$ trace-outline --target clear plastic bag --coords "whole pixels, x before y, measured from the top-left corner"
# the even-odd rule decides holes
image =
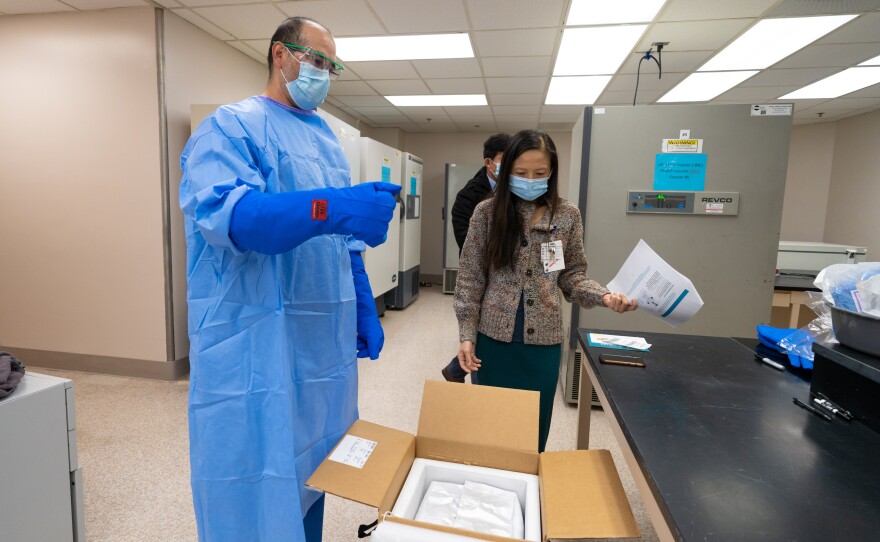
[[[521,505],[515,493],[482,484],[467,481],[465,484],[455,522],[454,527],[475,531],[481,533],[520,539],[523,537],[523,518]]]
[[[856,312],[860,311],[860,302],[858,298],[858,283],[880,274],[880,262],[863,262],[856,264],[835,264],[827,267],[820,272],[813,284],[822,290],[825,301],[833,304],[834,306]]]
[[[464,486],[460,484],[432,481],[420,505],[415,520],[424,522],[452,527],[457,516]]]
[[[817,314],[817,318],[779,341],[779,345],[786,350],[793,365],[797,366],[800,361],[800,367],[811,369],[814,356],[811,345],[815,342],[827,346],[837,343],[832,326],[831,311],[826,302],[824,290],[823,292],[803,292],[810,299],[808,306]],[[792,355],[796,356],[799,360],[791,359]]]

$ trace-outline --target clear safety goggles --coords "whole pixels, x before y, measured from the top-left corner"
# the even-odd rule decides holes
[[[318,69],[329,73],[329,77],[331,81],[337,80],[344,69],[344,66],[325,55],[308,47],[304,46],[295,45],[283,42],[272,42],[275,43],[280,43],[286,47],[299,53],[298,61],[302,62],[306,62]]]

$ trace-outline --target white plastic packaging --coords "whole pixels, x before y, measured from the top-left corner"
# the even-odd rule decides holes
[[[415,520],[450,527],[454,525],[458,512],[464,486],[460,484],[432,481],[420,505]]]
[[[515,493],[496,488],[488,485],[467,481],[464,485],[457,514],[455,518],[454,527],[492,535],[523,539],[523,519],[521,506]]]
[[[861,310],[865,313],[874,316],[880,317],[880,275],[876,275],[857,284],[857,290],[859,294],[861,305]]]

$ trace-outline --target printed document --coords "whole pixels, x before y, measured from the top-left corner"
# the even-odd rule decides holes
[[[662,259],[644,240],[640,240],[616,276],[606,287],[613,292],[623,293],[629,298],[638,300],[638,310],[647,312],[659,318],[674,327],[678,327],[693,317],[703,305],[703,301],[690,280],[678,272]]]

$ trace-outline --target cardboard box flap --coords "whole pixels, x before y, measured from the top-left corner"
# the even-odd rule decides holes
[[[536,472],[539,417],[539,392],[483,386],[476,386],[436,381],[426,381],[424,390],[417,434],[419,456],[448,461],[454,459],[460,463],[506,468],[523,472]],[[487,457],[503,458],[508,456],[513,463],[489,464],[484,463]],[[517,466],[531,463],[531,467]]]
[[[610,453],[606,450],[581,450],[566,452],[544,452],[540,457],[542,520],[544,539],[563,540],[589,538],[639,538],[640,534],[635,520]]]
[[[415,437],[408,433],[367,422],[358,419],[349,429],[346,435],[377,443],[360,468],[331,459],[338,448],[346,443],[345,436],[308,480],[306,486],[377,508],[382,512],[390,509],[404,483],[415,456]],[[367,454],[354,454],[350,463],[356,464]]]

